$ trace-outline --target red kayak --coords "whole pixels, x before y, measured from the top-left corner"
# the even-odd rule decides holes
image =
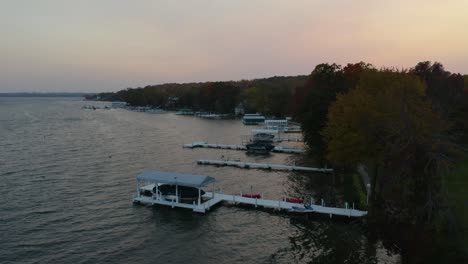
[[[301,204],[304,203],[304,200],[299,198],[286,198],[286,202],[293,203],[297,203]]]
[[[242,194],[242,197],[251,198],[255,198],[259,199],[261,198],[261,194]]]

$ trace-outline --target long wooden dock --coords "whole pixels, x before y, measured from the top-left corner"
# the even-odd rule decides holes
[[[367,211],[363,211],[352,208],[324,207],[326,206],[310,204],[307,209],[303,204],[293,203],[280,200],[272,200],[257,198],[252,198],[244,197],[241,195],[232,195],[220,193],[206,192],[203,196],[205,201],[199,205],[195,203],[187,203],[177,202],[174,200],[170,200],[156,199],[155,197],[145,196],[138,196],[134,198],[134,202],[144,203],[153,205],[155,204],[190,209],[196,212],[203,213],[210,210],[214,206],[226,202],[232,204],[242,204],[251,205],[258,209],[258,207],[265,208],[271,208],[281,210],[295,211],[306,208],[308,213],[315,213],[329,216],[331,219],[333,216],[356,217],[362,217],[367,215]]]
[[[290,134],[286,135],[283,135],[278,138],[274,138],[273,141],[278,142],[304,142],[303,138],[301,137],[294,136],[290,136]]]
[[[207,197],[211,197],[227,202],[234,204],[247,204],[252,205],[256,207],[261,207],[277,209],[286,210],[291,210],[299,208],[305,208],[303,204],[293,203],[288,202],[280,200],[272,200],[255,198],[251,198],[245,197],[238,195],[230,195],[226,194],[206,192],[205,195]],[[365,211],[356,210],[352,208],[347,208],[327,207],[319,205],[309,205],[313,213],[325,214],[331,216],[361,217],[364,216],[368,213]]]
[[[225,144],[210,144],[206,142],[200,142],[202,141],[198,142],[194,142],[189,144],[185,144],[184,143],[183,148],[206,148],[221,149],[238,150],[247,151],[247,149],[245,145]],[[274,152],[281,153],[297,153],[297,154],[306,152],[302,149],[289,148],[287,147],[276,146],[272,151]]]
[[[305,153],[305,150],[303,149],[298,149],[285,147],[277,146],[275,147],[274,147],[272,151],[274,152],[281,153],[295,153],[299,154],[301,153]]]
[[[299,128],[294,129],[296,128],[290,128],[288,129],[283,131],[283,133],[302,133],[302,130]]]
[[[205,142],[200,142],[195,142],[188,144],[184,144],[183,147],[186,148],[207,148],[222,149],[241,150],[247,150],[247,149],[245,145],[225,144],[212,144]]]
[[[218,160],[196,160],[197,164],[202,165],[228,166],[232,166],[242,168],[248,169],[253,168],[273,170],[277,170],[300,171],[319,172],[326,173],[332,173],[334,170],[330,168],[318,168],[310,167],[296,166],[280,165],[264,163],[240,162],[241,161]]]

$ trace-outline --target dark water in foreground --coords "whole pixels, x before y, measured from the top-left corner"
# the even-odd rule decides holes
[[[244,152],[204,149],[192,150],[182,149],[181,144],[202,140],[221,143],[241,143],[240,135],[249,134],[250,127],[244,127],[239,120],[213,121],[167,114],[136,113],[123,110],[82,110],[81,106],[89,103],[60,98],[0,98],[0,263],[271,263],[399,263],[400,255],[385,248],[380,241],[370,241],[362,224],[303,217],[222,205],[203,216],[187,210],[133,205],[131,201],[135,191],[135,175],[145,169],[158,169],[215,176],[218,185],[227,193],[249,191],[252,185],[255,192],[263,192],[266,197],[276,199],[290,191],[288,173],[198,166],[193,161],[199,158],[232,158],[251,161],[292,164],[293,160],[286,154],[276,154],[269,156],[247,156]]]

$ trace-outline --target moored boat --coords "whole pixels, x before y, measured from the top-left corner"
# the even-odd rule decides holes
[[[272,143],[275,136],[271,134],[265,133],[257,133],[259,134],[254,134],[252,138],[252,141],[257,142],[265,142]]]
[[[273,145],[268,143],[255,142],[246,145],[247,151],[251,153],[269,153],[274,147]]]
[[[197,188],[186,186],[178,186],[177,194],[179,197],[179,199],[188,200],[192,200],[197,199],[198,195],[199,195],[198,190]],[[155,187],[153,188],[153,192],[159,191],[161,195],[166,196],[176,196],[176,186],[174,185],[164,184],[160,184],[157,188]],[[202,196],[203,194],[204,196],[205,192],[206,191],[200,190]]]
[[[297,206],[292,206],[292,207],[289,211],[289,212],[298,213],[310,213],[315,212],[315,211],[311,205],[304,205],[303,207]]]

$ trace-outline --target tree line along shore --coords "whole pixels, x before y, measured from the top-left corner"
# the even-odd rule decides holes
[[[367,220],[373,227],[391,226],[409,233],[416,239],[402,242],[407,250],[421,251],[421,254],[412,254],[412,261],[422,261],[422,256],[433,261],[455,261],[466,260],[468,253],[468,159],[466,152],[468,141],[468,75],[448,72],[441,63],[424,61],[409,69],[377,68],[370,64],[362,62],[343,65],[325,63],[317,65],[310,75],[221,82],[188,83],[180,84],[173,83],[126,89],[113,93],[102,93],[94,96],[106,101],[124,101],[133,106],[153,106],[171,109],[188,108],[198,111],[232,113],[236,107],[242,106],[246,113],[261,113],[265,115],[279,117],[291,116],[294,120],[301,123],[309,158],[320,164],[327,164],[348,171],[355,171],[356,166],[363,165],[368,168],[371,180],[371,195],[368,207],[369,213]],[[419,247],[412,245],[409,241],[418,241]],[[436,249],[429,253],[428,248]]]

